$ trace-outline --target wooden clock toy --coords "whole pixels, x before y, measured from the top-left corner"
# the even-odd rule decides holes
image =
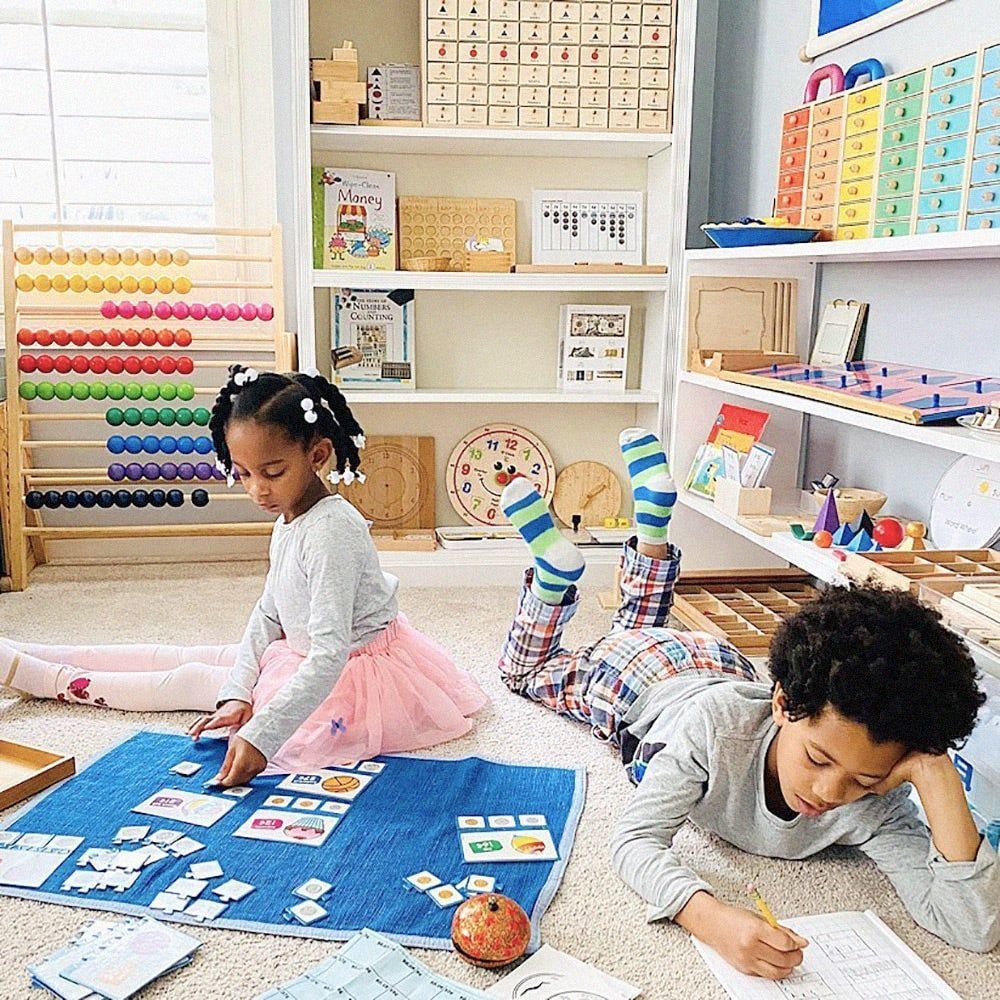
[[[434,528],[434,439],[430,437],[388,436],[373,436],[368,439],[367,446],[361,454],[361,470],[366,476],[365,484],[354,482],[349,487],[339,486],[339,492],[379,529]]]
[[[579,523],[582,527],[601,525],[607,517],[617,518],[621,510],[622,500],[622,488],[615,474],[606,465],[591,461],[578,461],[567,466],[558,474],[552,505],[556,516],[567,526],[572,527],[574,517],[579,517]]]
[[[555,486],[555,467],[547,446],[532,432],[514,424],[490,424],[473,429],[455,446],[446,467],[446,486],[454,509],[466,523],[491,527],[507,523],[500,507],[500,497],[505,486],[518,474],[528,478],[547,502],[551,501]]]

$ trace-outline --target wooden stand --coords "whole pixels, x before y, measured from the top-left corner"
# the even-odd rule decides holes
[[[313,90],[312,113],[313,122],[319,124],[358,125],[360,120],[359,106],[365,104],[367,97],[367,87],[364,81],[359,80],[358,55],[351,41],[345,40],[341,48],[332,50],[330,60],[312,59],[310,66]]]
[[[769,487],[755,488],[747,488],[730,479],[716,477],[714,503],[717,510],[734,518],[744,516],[760,516],[769,514],[771,508],[772,492]]]

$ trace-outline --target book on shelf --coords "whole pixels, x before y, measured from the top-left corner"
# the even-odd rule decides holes
[[[318,269],[345,270],[392,270],[396,268],[397,244],[395,174],[381,171],[314,166],[312,170],[312,206],[314,267]]]
[[[769,419],[769,413],[724,403],[714,421],[705,441],[697,450],[685,485],[687,490],[714,500],[715,481],[725,468],[724,447],[736,451],[741,462],[745,460],[752,448],[759,440]]]
[[[410,289],[378,290],[361,290],[341,288],[333,296],[331,348],[334,362],[333,382],[344,389],[412,389],[416,388],[414,338],[414,292]],[[338,357],[347,352],[360,356],[360,360],[341,368],[336,367]]]

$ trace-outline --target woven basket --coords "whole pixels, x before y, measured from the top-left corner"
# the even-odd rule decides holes
[[[445,256],[426,256],[422,257],[413,257],[405,259],[401,261],[401,269],[409,271],[422,271],[426,272],[437,271],[447,271],[451,269],[451,261],[449,257]]]
[[[835,501],[839,519],[843,523],[847,523],[857,518],[864,509],[873,520],[887,501],[887,494],[877,491],[852,488],[835,488]],[[821,508],[826,497],[827,490],[818,490],[813,493],[813,500],[818,510]]]

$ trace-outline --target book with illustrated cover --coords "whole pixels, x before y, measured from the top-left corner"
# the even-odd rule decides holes
[[[334,367],[333,382],[344,389],[415,388],[414,345],[414,292],[410,289],[380,290],[361,290],[341,288],[333,296],[331,347]],[[338,359],[348,356],[353,360],[338,368]]]
[[[687,478],[686,488],[690,491],[714,500],[716,478],[723,469],[723,446],[730,447],[738,453],[741,460],[745,458],[754,444],[758,442],[769,419],[768,413],[730,404],[722,404],[705,441],[697,451]]]
[[[312,170],[313,255],[315,268],[341,270],[394,270],[396,266],[397,233],[395,199],[395,174],[379,171],[314,166]]]

